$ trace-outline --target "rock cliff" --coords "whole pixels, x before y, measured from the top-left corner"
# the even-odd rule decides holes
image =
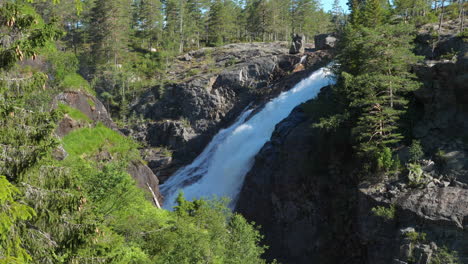
[[[428,49],[423,30],[418,37],[419,44],[418,53],[426,56],[425,63],[413,69],[424,85],[412,96],[411,115],[413,137],[421,140],[427,165],[423,167],[424,182],[414,186],[409,180],[406,171],[396,178],[362,183],[355,170],[354,159],[347,129],[327,132],[310,126],[319,119],[321,106],[333,104],[329,89],[323,89],[317,98],[295,109],[284,121],[277,125],[271,139],[256,156],[255,164],[247,175],[237,206],[237,210],[260,225],[270,248],[266,255],[271,259],[275,258],[286,263],[302,263],[417,264],[450,263],[433,261],[439,258],[457,253],[461,263],[468,263],[468,201],[467,124],[468,120],[467,51],[467,42],[449,32],[433,49]],[[408,147],[401,149],[401,161],[405,162]],[[451,47],[455,47],[457,52],[447,60],[447,51],[452,51]]]

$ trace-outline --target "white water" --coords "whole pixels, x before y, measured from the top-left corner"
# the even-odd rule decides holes
[[[277,97],[266,104],[264,108],[247,120],[252,110],[244,111],[235,123],[228,128],[220,131],[212,140],[202,153],[189,165],[180,169],[161,186],[161,190],[165,198],[164,208],[171,209],[175,204],[175,198],[181,189],[188,200],[204,197],[209,198],[214,196],[221,197],[227,197],[235,201],[244,181],[244,177],[253,165],[254,158],[261,148],[270,138],[276,124],[285,119],[296,106],[316,96],[322,87],[332,83],[330,70],[321,68],[299,83],[290,90],[282,93]],[[231,203],[231,208],[236,204]]]

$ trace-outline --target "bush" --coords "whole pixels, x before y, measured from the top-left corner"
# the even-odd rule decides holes
[[[458,253],[455,251],[451,251],[446,247],[439,247],[436,252],[433,256],[431,261],[430,264],[461,264],[461,261],[459,260]]]
[[[409,148],[409,161],[412,162],[416,162],[422,159],[424,155],[424,152],[422,148],[421,144],[419,140],[413,140],[413,141],[410,147]]]
[[[392,170],[397,170],[399,166],[399,160],[393,158],[393,154],[390,148],[384,146],[381,150],[376,153],[375,153],[377,165],[377,170],[382,170],[386,172],[388,172]]]
[[[415,163],[410,163],[407,165],[408,173],[408,177],[409,183],[410,185],[415,187],[420,185],[424,183],[426,178],[424,172],[419,164]]]
[[[422,232],[420,233],[413,231],[409,232],[404,235],[413,243],[424,242],[426,239],[427,234]]]
[[[390,207],[379,206],[372,208],[373,215],[384,218],[385,221],[389,221],[394,219],[396,214],[396,209],[394,205],[390,205]]]

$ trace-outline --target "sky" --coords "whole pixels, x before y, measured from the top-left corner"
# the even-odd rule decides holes
[[[334,0],[321,0],[322,5],[325,11],[327,12],[331,10]],[[341,6],[345,12],[345,13],[349,13],[348,8],[347,4],[346,6],[347,0],[339,0]]]

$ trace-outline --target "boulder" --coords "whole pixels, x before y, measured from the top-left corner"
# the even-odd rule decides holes
[[[303,35],[296,34],[292,36],[292,41],[289,52],[291,54],[303,54],[305,50],[305,36]]]
[[[95,97],[80,91],[67,91],[60,94],[55,97],[52,103],[53,108],[56,108],[60,103],[65,104],[71,107],[78,109],[94,122],[100,122],[110,128],[114,129],[118,128],[112,120],[110,115],[105,107],[100,100]]]
[[[338,39],[331,34],[320,34],[315,36],[314,35],[315,48],[318,50],[322,50],[331,49],[335,47],[337,40]]]

